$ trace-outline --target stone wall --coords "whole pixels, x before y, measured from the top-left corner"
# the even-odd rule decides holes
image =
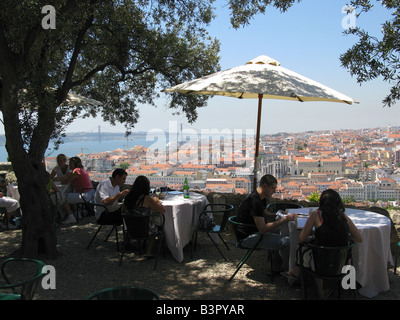
[[[392,234],[391,245],[393,256],[395,255],[397,248],[397,243],[399,243],[400,239],[400,210],[389,210],[389,214],[392,221],[392,226],[393,226],[392,230]],[[393,232],[393,228],[394,230],[396,232]]]
[[[13,169],[11,163],[12,162],[0,162],[0,172],[5,172],[5,171],[9,172],[13,171]]]

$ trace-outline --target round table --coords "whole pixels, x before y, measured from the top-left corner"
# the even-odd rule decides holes
[[[388,274],[388,266],[393,264],[393,259],[390,246],[391,220],[380,214],[363,210],[346,208],[346,213],[360,231],[363,239],[362,243],[356,243],[352,253],[353,259],[353,264],[356,270],[356,277],[357,281],[362,287],[358,292],[367,297],[371,298],[390,289]],[[296,229],[296,225],[293,221],[289,223],[289,233],[291,244],[289,264],[289,268],[294,267],[295,263],[298,238],[301,230]],[[289,213],[299,213],[308,215],[310,209],[314,210],[318,208],[302,208],[298,209],[289,209]]]
[[[186,199],[183,198],[183,193],[179,192],[169,192],[166,197],[166,198],[161,201],[166,210],[164,214],[165,218],[164,232],[166,243],[173,256],[178,262],[182,262],[184,257],[183,253],[183,249],[191,240],[192,234],[192,230],[198,220],[199,215],[208,203],[206,196],[190,192],[190,198]]]

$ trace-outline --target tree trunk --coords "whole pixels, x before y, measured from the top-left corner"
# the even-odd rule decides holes
[[[57,242],[55,222],[55,209],[53,204],[47,195],[46,185],[40,182],[44,179],[40,179],[31,184],[22,183],[18,182],[19,190],[21,193],[21,197],[20,201],[22,213],[22,242],[20,250],[21,257],[37,258],[43,255],[48,259],[54,259],[58,256],[57,247]],[[44,173],[38,173],[38,175],[48,174],[46,172]]]
[[[35,145],[33,152],[29,154],[25,150],[18,118],[18,105],[15,90],[14,91],[4,82],[1,98],[4,123],[6,138],[6,148],[18,181],[18,187],[20,195],[20,205],[22,213],[22,242],[19,254],[24,257],[37,258],[42,255],[49,259],[55,259],[57,256],[57,243],[55,221],[55,211],[51,202],[47,194],[47,185],[49,181],[49,174],[46,172],[44,162],[44,151],[46,148],[49,140],[46,136],[40,137]]]

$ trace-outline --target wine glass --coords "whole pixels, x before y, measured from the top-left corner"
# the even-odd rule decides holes
[[[161,192],[161,188],[160,187],[156,187],[155,192],[155,193],[159,199]]]

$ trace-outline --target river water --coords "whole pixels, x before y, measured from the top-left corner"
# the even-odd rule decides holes
[[[125,150],[139,145],[147,147],[155,147],[162,148],[162,146],[157,146],[157,141],[152,140],[140,139],[133,139],[132,141],[120,140],[91,141],[78,141],[65,143],[60,145],[58,150],[54,150],[52,144],[50,144],[51,148],[47,149],[45,156],[48,157],[55,157],[61,153],[65,154],[68,158],[76,155],[80,153],[84,153],[88,154],[108,151],[112,151],[120,148]],[[6,162],[8,155],[4,145],[0,145],[0,162]]]

